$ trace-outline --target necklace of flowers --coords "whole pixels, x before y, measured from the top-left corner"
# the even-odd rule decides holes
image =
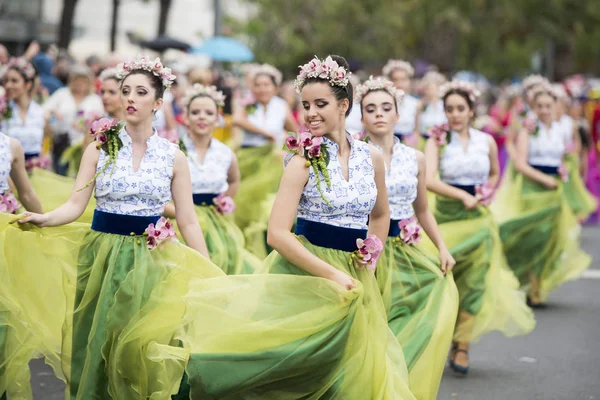
[[[108,155],[108,159],[103,166],[85,186],[78,191],[80,191],[85,189],[92,185],[98,176],[104,173],[112,164],[111,177],[114,172],[116,164],[117,154],[123,146],[123,142],[119,136],[120,131],[123,127],[123,124],[116,120],[112,120],[108,118],[102,118],[95,121],[91,124],[90,132],[95,138],[97,149],[101,149]]]
[[[377,262],[384,248],[383,244],[377,236],[373,234],[369,234],[365,240],[359,238],[356,240],[357,250],[352,253],[350,259],[350,265],[355,262],[371,271],[375,271]]]
[[[161,217],[156,224],[150,224],[146,229],[143,235],[146,237],[146,244],[149,250],[151,250],[157,247],[167,240],[177,237],[173,225],[169,219],[164,217]]]
[[[9,120],[12,116],[12,108],[9,103],[7,99],[6,95],[2,95],[1,97],[0,95],[0,120]]]
[[[429,132],[430,137],[434,139],[439,148],[441,153],[445,149],[446,145],[450,143],[451,139],[451,132],[448,124],[444,124],[440,125],[435,125]]]
[[[0,212],[2,213],[15,214],[20,208],[19,204],[12,192],[9,191],[0,196]]]
[[[330,206],[330,202],[325,197],[321,187],[321,182],[320,173],[324,176],[327,187],[331,190],[331,182],[329,173],[327,168],[330,158],[327,148],[322,137],[314,137],[306,126],[302,124],[297,135],[290,132],[285,142],[284,150],[292,154],[296,154],[306,159],[306,167],[308,168],[312,166],[315,178],[317,182],[317,188],[323,200]]]

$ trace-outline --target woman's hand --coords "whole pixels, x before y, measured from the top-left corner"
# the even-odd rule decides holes
[[[479,201],[476,197],[471,195],[467,193],[463,198],[462,201],[465,208],[465,209],[470,210],[474,209],[479,205]]]
[[[556,179],[552,176],[547,174],[543,182],[542,183],[546,188],[551,190],[559,188],[558,187],[558,183]]]
[[[343,287],[347,290],[350,290],[356,287],[356,283],[354,279],[347,274],[332,267],[335,271],[327,278],[337,283]]]
[[[48,214],[39,214],[30,212],[26,212],[22,214],[23,217],[17,221],[21,224],[27,223],[31,223],[41,227],[44,227],[47,223],[49,219]]]
[[[446,247],[442,247],[439,251],[440,255],[440,264],[441,270],[444,275],[449,271],[451,271],[456,264],[456,262]]]

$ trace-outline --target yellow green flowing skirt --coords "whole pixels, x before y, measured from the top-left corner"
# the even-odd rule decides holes
[[[598,209],[598,202],[591,192],[589,192],[579,172],[579,161],[575,154],[567,154],[565,157],[565,164],[569,172],[569,177],[568,181],[564,183],[564,192],[567,202],[573,213],[580,221],[584,221],[593,213]]]
[[[532,331],[535,325],[533,312],[526,304],[524,294],[519,291],[519,282],[507,264],[497,226],[489,210],[483,207],[472,210],[466,210],[461,201],[437,195],[435,203],[435,215],[445,242],[456,262],[453,272],[459,295],[459,315],[454,336],[454,341],[467,342],[477,341],[483,334],[492,331],[501,331],[506,337],[526,334]]]
[[[83,142],[81,141],[73,145],[72,145],[65,150],[61,156],[61,164],[67,164],[68,166],[67,176],[74,178],[77,176],[80,166],[83,155]]]
[[[236,374],[261,376],[261,385],[252,392],[242,392],[235,398],[310,399],[415,399],[408,386],[408,373],[401,346],[387,325],[387,317],[374,274],[364,268],[356,267],[351,261],[351,253],[313,245],[300,235],[297,239],[311,252],[334,267],[347,273],[358,281],[358,287],[348,292],[332,281],[311,276],[303,270],[292,264],[275,251],[265,261],[264,271],[271,277],[297,282],[298,287],[286,295],[268,296],[270,310],[269,333],[264,338],[254,334],[262,331],[263,327],[260,323],[257,332],[251,332],[250,339],[235,345],[239,349],[231,350],[231,363],[215,373],[215,382],[205,381],[205,385],[221,385],[229,391],[237,389],[227,382],[227,378],[220,374],[228,370],[236,370]],[[254,356],[263,360],[260,364],[252,365],[235,353],[255,349]],[[281,320],[274,299],[285,304],[290,313]],[[192,353],[191,363],[203,369],[211,368],[204,363],[211,360],[196,359]],[[249,305],[247,314],[260,319],[255,310],[256,305]],[[235,367],[241,364],[245,366],[240,369]],[[263,379],[272,374],[271,380]],[[240,316],[234,315],[232,321]]]
[[[244,274],[252,274],[256,270],[261,268],[262,262],[245,248],[245,239],[243,234],[235,224],[231,215],[223,215],[216,211],[215,206],[196,206],[195,209],[198,220],[203,232],[210,257],[212,262],[221,268],[227,275]]]
[[[42,169],[35,168],[29,176],[30,181],[41,202],[44,212],[52,211],[67,202],[74,188],[75,180],[72,178],[61,176],[50,171]],[[91,223],[93,216],[93,212],[95,208],[95,198],[92,196],[89,203],[81,217],[77,221],[82,222]]]
[[[271,145],[240,149],[237,154],[242,180],[235,197],[236,207],[234,214],[235,222],[245,234],[247,249],[261,259],[265,258],[270,250],[266,243],[266,232],[272,204],[283,173],[283,152]]]
[[[440,270],[439,262],[429,255],[422,246],[405,244],[397,238],[388,238],[376,271],[376,276],[387,313],[388,325],[402,346],[408,367],[410,388],[417,399],[436,399],[444,368],[447,353],[452,340],[458,309],[458,293],[451,271],[445,277]]]
[[[500,223],[500,233],[508,262],[523,287],[528,289],[531,274],[540,278],[540,299],[545,300],[549,292],[565,281],[578,278],[591,262],[591,258],[580,249],[579,242],[580,227],[565,198],[562,183],[557,190],[548,190],[544,186],[517,173],[510,186],[503,188],[503,197],[499,198],[493,207],[493,211]]]

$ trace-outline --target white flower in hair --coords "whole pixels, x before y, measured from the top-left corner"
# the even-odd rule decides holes
[[[122,63],[117,66],[117,76],[121,79],[123,79],[132,72],[136,70],[145,70],[160,78],[165,89],[169,89],[176,78],[172,73],[170,68],[166,68],[158,57],[152,62],[147,56],[142,56],[134,60],[126,63]]]
[[[36,72],[32,64],[28,60],[23,57],[11,57],[6,65],[2,66],[0,69],[0,78],[3,78],[7,71],[12,68],[16,69],[26,76],[28,80],[32,80],[36,77]]]
[[[225,103],[226,96],[214,86],[207,86],[196,83],[188,90],[186,94],[186,98],[184,104],[189,105],[192,99],[196,97],[201,95],[205,95],[209,97],[214,100],[218,107],[223,107]]]
[[[119,71],[115,68],[107,68],[102,71],[99,76],[100,81],[104,81],[110,79],[114,79],[118,81],[120,81],[119,75]]]
[[[315,56],[309,63],[299,66],[300,72],[294,83],[297,92],[300,92],[306,80],[312,78],[316,78],[328,81],[330,85],[334,86],[347,87],[349,82],[349,78],[351,73],[341,66],[329,56],[324,61]]]
[[[547,80],[546,81],[536,85],[531,88],[528,92],[528,96],[529,100],[533,100],[537,98],[540,94],[547,94],[554,98],[555,100],[559,98],[559,94],[557,92]]]
[[[253,67],[250,71],[253,79],[258,75],[263,74],[270,76],[274,79],[277,86],[281,84],[283,78],[282,74],[278,69],[271,65],[267,64],[263,64],[261,65],[257,65]]]
[[[523,81],[522,85],[525,90],[529,89],[534,86],[536,86],[540,84],[549,83],[549,81],[544,77],[540,75],[536,74],[534,75],[530,75],[526,77]]]
[[[401,70],[406,72],[410,77],[414,77],[414,69],[410,63],[406,61],[402,60],[388,60],[387,64],[383,67],[382,74],[389,77],[392,72],[396,70]]]
[[[369,79],[362,84],[357,86],[356,91],[355,99],[357,103],[360,103],[365,96],[372,91],[382,90],[388,92],[391,96],[395,98],[398,105],[402,103],[405,94],[403,90],[397,89],[391,81],[385,78],[381,77],[374,78],[370,75]]]
[[[481,93],[471,82],[454,80],[445,84],[440,87],[440,92],[442,97],[445,97],[447,93],[453,90],[459,90],[464,92],[468,95],[471,102],[475,103],[481,95]]]

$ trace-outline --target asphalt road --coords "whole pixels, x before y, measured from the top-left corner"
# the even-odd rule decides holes
[[[536,312],[537,326],[533,333],[524,337],[506,338],[498,334],[489,334],[471,348],[471,370],[467,377],[459,377],[447,368],[441,385],[438,400],[600,400],[600,227],[586,227],[583,231],[583,248],[593,256],[594,264],[581,280],[565,284],[550,296],[548,309]],[[31,363],[34,398],[46,400],[62,400],[64,391],[62,383],[54,378],[50,369],[38,360]]]

